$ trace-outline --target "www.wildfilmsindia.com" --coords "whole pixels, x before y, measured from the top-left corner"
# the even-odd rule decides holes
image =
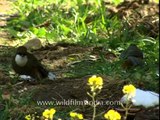
[[[53,101],[36,101],[37,103],[37,105],[42,106],[48,106],[52,105],[61,106],[72,106],[70,105],[75,106],[76,106],[79,105],[77,106],[84,105],[91,105],[95,104],[100,105],[119,105],[122,103],[119,101],[98,101],[92,102],[94,101],[85,100],[79,101],[81,100],[68,99],[70,100],[55,101],[57,100]]]

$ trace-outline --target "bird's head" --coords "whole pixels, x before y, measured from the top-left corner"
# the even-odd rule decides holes
[[[17,48],[17,50],[16,54],[17,54],[23,57],[26,56],[27,52],[27,48],[25,46],[21,46]]]

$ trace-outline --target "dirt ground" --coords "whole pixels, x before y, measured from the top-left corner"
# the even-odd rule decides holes
[[[77,63],[74,62],[80,62],[77,60],[89,60],[89,55],[95,55],[93,51],[94,51],[94,47],[85,47],[72,44],[67,44],[63,43],[51,45],[46,46],[38,50],[32,51],[33,54],[44,64],[46,64],[48,69],[56,74],[57,78],[54,82],[47,79],[38,83],[34,84],[32,82],[22,81],[21,80],[15,81],[15,77],[12,73],[11,64],[12,57],[15,51],[15,47],[12,47],[13,41],[9,37],[8,33],[2,30],[0,33],[1,37],[0,40],[0,87],[3,91],[7,91],[10,94],[16,99],[27,93],[32,93],[31,100],[35,103],[42,100],[46,101],[50,101],[54,100],[58,101],[69,100],[75,100],[79,101],[90,100],[90,98],[87,94],[87,91],[89,91],[89,87],[87,85],[87,80],[92,75],[87,75],[82,77],[76,78],[68,77],[64,74],[72,65]],[[113,80],[109,78],[111,77],[106,76],[102,76],[104,81],[104,85],[101,93],[98,95],[98,99],[102,101],[115,101],[119,100],[122,96],[122,90],[123,85],[127,84],[127,82],[123,80]],[[159,109],[155,108],[149,109],[144,109],[137,113],[136,120],[159,120]],[[10,8],[9,4],[7,0],[0,0],[0,16],[1,13],[5,14]],[[90,118],[92,109],[88,106],[76,106],[81,109],[79,111],[83,113],[86,118]],[[107,111],[107,110],[111,108],[116,108],[120,106],[116,105],[103,105],[98,107],[98,112],[100,115]],[[26,111],[26,106],[22,106],[21,108],[16,108],[11,110],[14,117],[16,112],[22,112],[24,109],[24,112],[28,111],[32,111],[33,109],[32,107],[28,107]],[[153,36],[157,36],[156,32],[159,28],[154,24],[158,23],[154,23],[149,26],[155,28],[149,33]],[[114,7],[110,10],[116,14],[120,14],[123,20],[125,14],[121,15],[122,11],[119,5],[119,8],[116,8],[116,11],[113,11]],[[5,20],[0,20],[0,26],[5,26]],[[146,19],[142,20],[137,22],[138,25],[143,22],[148,25],[148,23],[145,23]],[[131,14],[133,8],[128,10],[127,15]],[[65,106],[59,106],[58,105],[59,109],[63,109],[67,107]],[[153,4],[152,8],[155,8],[155,12],[157,9]],[[12,44],[11,46],[5,44],[7,40],[7,44]],[[73,61],[69,58],[74,58],[74,61]],[[131,26],[131,28],[136,27],[136,26]],[[155,19],[151,14],[153,20]],[[5,67],[7,63],[7,70]],[[1,8],[4,8],[2,12]],[[128,24],[132,25],[132,23]],[[135,6],[140,4],[134,5]],[[150,29],[152,28],[147,28]],[[72,106],[67,106],[68,107]]]
[[[88,100],[89,101],[91,100],[87,93],[89,91],[89,87],[87,85],[87,81],[90,76],[91,75],[84,76],[80,78],[68,78],[64,76],[64,72],[68,69],[67,56],[78,54],[82,56],[89,52],[91,52],[92,48],[87,48],[79,46],[75,46],[77,47],[71,45],[63,47],[58,45],[59,46],[51,47],[48,49],[43,49],[32,52],[37,56],[39,56],[39,59],[42,59],[42,63],[47,63],[51,64],[50,68],[55,68],[51,70],[56,74],[57,78],[55,81],[51,81],[47,79],[38,83],[34,84],[31,83],[33,82],[22,81],[20,80],[15,82],[9,77],[7,77],[6,73],[7,72],[2,69],[0,69],[1,70],[0,81],[1,87],[8,91],[9,93],[18,98],[24,94],[33,93],[31,100],[35,103],[37,102],[35,101],[65,101],[63,100],[69,101],[73,100],[80,101]],[[115,101],[120,100],[121,96],[123,95],[121,90],[122,90],[123,85],[127,84],[127,82],[123,80],[112,80],[107,76],[102,76],[102,77],[104,81],[104,85],[101,93],[97,97],[99,101]],[[136,120],[141,120],[143,119],[148,120],[155,119],[153,120],[158,120],[159,118],[159,110],[158,110],[154,108],[152,109],[145,109],[138,113],[136,117]],[[87,105],[85,106],[75,106],[80,109],[79,111],[84,114],[86,118],[90,118],[91,117],[92,109]],[[98,110],[97,110],[99,114],[102,114],[108,110],[108,109],[120,107],[119,105],[100,105],[102,106],[98,106]],[[10,65],[11,59],[8,55],[4,60],[0,59],[0,63],[6,64]],[[15,108],[15,111],[21,112],[24,108],[22,106],[20,109]],[[33,112],[33,107],[23,110]],[[63,105],[62,106],[58,106],[59,109],[67,109],[65,108],[67,107]],[[59,52],[57,51],[62,50],[62,47],[64,51]],[[15,112],[14,111],[13,116],[15,116]],[[70,108],[72,106],[67,106],[68,107]],[[12,49],[14,48],[10,48],[8,49]]]

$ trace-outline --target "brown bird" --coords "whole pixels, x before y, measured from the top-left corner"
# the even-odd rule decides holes
[[[120,58],[121,59],[124,61],[122,65],[123,68],[129,68],[135,66],[133,67],[138,66],[143,66],[144,64],[143,57],[143,53],[135,44],[131,44],[128,48],[121,53]]]
[[[35,79],[41,80],[41,79],[49,77],[49,79],[53,80],[54,78],[55,80],[55,75],[45,69],[42,65],[36,58],[35,56],[27,52],[27,48],[23,46],[20,46],[19,48],[18,46],[15,56],[13,57],[12,64],[13,69],[17,74],[21,75],[25,75],[30,76]]]

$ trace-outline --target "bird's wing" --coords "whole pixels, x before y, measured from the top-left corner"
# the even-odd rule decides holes
[[[143,53],[137,46],[133,45],[130,46],[125,50],[121,53],[120,57],[121,59],[125,59],[130,56],[137,57],[143,59]]]
[[[27,54],[29,61],[28,61],[32,66],[36,66],[41,65],[41,64],[35,56],[29,53]]]
[[[34,68],[37,68],[37,70],[41,73],[41,76],[44,78],[48,76],[48,71],[42,66],[42,64],[38,61],[37,58],[33,55],[32,54],[28,53],[28,56],[31,60],[29,60],[30,63]],[[32,61],[31,61],[32,60]]]

